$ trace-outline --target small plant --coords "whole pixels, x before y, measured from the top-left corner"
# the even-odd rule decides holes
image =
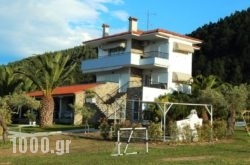
[[[162,137],[163,133],[162,128],[161,130],[161,125],[157,123],[150,123],[152,124],[148,127],[149,137],[151,138],[155,141],[158,139]]]
[[[226,121],[220,120],[222,121],[214,121],[213,124],[213,135],[215,139],[222,139],[227,136],[226,135],[227,128]]]
[[[118,131],[120,128],[133,128],[142,127],[142,125],[138,123],[136,124],[137,123],[133,123],[129,120],[126,120],[122,122],[117,124],[113,125],[112,129],[113,129],[111,136],[112,136],[112,139],[117,139]],[[127,137],[129,137],[130,132],[128,132],[124,131],[123,134]],[[134,132],[134,136],[137,136],[137,132]]]
[[[72,105],[74,104],[69,104],[70,107],[77,113],[81,114],[82,116],[82,125],[84,125],[88,127],[89,127],[89,119],[91,119],[97,110],[94,108],[96,107],[91,104],[86,103],[83,105],[78,104]]]
[[[192,142],[192,132],[190,126],[191,125],[187,125],[183,127],[181,131],[182,137],[182,141],[188,143]]]
[[[88,103],[96,103],[96,98],[95,97],[96,93],[92,90],[86,90],[85,93],[85,101]]]
[[[95,97],[95,92],[92,90],[86,90],[85,92],[86,98],[91,98]]]
[[[23,115],[28,118],[30,122],[32,122],[36,121],[36,114],[31,110],[29,110]]]
[[[178,133],[179,135],[178,130],[176,123],[177,122],[170,121],[168,125],[169,134],[172,140],[174,141],[178,141]]]
[[[203,125],[197,129],[197,132],[199,137],[199,141],[210,141],[211,139],[211,130],[212,128],[210,123],[203,123]]]
[[[110,126],[108,122],[107,118],[103,118],[101,119],[100,130],[101,136],[106,140],[110,138]]]

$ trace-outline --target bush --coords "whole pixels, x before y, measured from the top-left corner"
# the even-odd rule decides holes
[[[216,139],[221,139],[226,137],[227,125],[226,121],[222,120],[218,121],[214,121],[213,124],[213,137]]]
[[[112,129],[113,129],[112,134],[112,139],[115,139],[113,140],[117,139],[118,130],[121,128],[133,128],[142,127],[142,125],[140,124],[133,123],[129,120],[125,120],[125,121],[118,124],[114,125]],[[130,132],[123,132],[123,134],[125,137],[129,137]],[[138,132],[134,132],[133,135],[134,136],[140,136]]]
[[[178,140],[178,129],[176,123],[172,121],[170,121],[168,125],[167,130],[169,130],[169,134],[171,138],[171,139]]]
[[[160,124],[156,123],[151,123],[151,124],[148,128],[149,139],[150,138],[151,138],[155,141],[160,138],[162,137],[163,133],[162,129]]]
[[[197,130],[199,141],[211,141],[211,128],[212,128],[210,123],[208,121],[207,123],[203,123],[201,127],[197,128]]]
[[[101,121],[99,128],[100,128],[100,133],[101,135],[105,140],[110,139],[110,126],[108,122],[107,118],[102,118]]]

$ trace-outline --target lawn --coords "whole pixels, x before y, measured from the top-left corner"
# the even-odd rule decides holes
[[[43,152],[33,153],[29,152],[25,153],[20,153],[12,154],[12,144],[10,143],[0,145],[0,164],[47,164],[45,165],[54,164],[64,164],[77,165],[81,164],[101,165],[151,165],[173,164],[175,165],[182,164],[191,164],[189,165],[197,164],[208,165],[212,164],[225,165],[239,165],[250,164],[250,138],[244,130],[238,130],[233,137],[223,140],[210,143],[173,144],[171,144],[160,142],[149,142],[149,153],[140,153],[135,155],[117,156],[110,156],[115,146],[115,141],[104,141],[104,140],[82,137],[83,134],[59,135],[49,136],[50,149],[55,149],[55,140],[71,140],[71,143],[69,147],[69,152],[62,155],[58,155],[54,153],[41,153]],[[138,144],[138,147],[142,145],[144,144]]]

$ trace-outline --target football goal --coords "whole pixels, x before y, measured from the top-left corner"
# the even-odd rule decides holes
[[[143,152],[148,153],[148,132],[147,128],[143,127],[139,127],[137,128],[120,128],[117,132],[117,139],[114,150],[113,151],[111,155],[112,156],[117,156],[134,154],[138,154],[139,152]],[[143,145],[142,143],[143,141]]]

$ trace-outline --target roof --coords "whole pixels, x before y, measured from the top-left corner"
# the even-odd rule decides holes
[[[151,34],[156,34],[154,33],[165,35],[171,37],[169,36],[176,37],[186,39],[192,41],[196,43],[201,43],[202,41],[202,40],[184,35],[173,32],[163,29],[153,29],[155,30],[144,31],[140,30],[134,31],[129,31],[115,34],[106,36],[99,38],[95,38],[97,39],[89,40],[82,43],[86,44],[91,43],[102,40],[115,38],[118,37],[122,37],[128,35],[139,36],[143,36]]]
[[[63,86],[55,88],[52,95],[64,95],[75,94],[92,88],[98,85],[97,83],[92,83],[90,84],[83,84],[67,86]],[[36,97],[43,96],[43,92],[41,91],[34,91],[27,94],[30,96]]]

